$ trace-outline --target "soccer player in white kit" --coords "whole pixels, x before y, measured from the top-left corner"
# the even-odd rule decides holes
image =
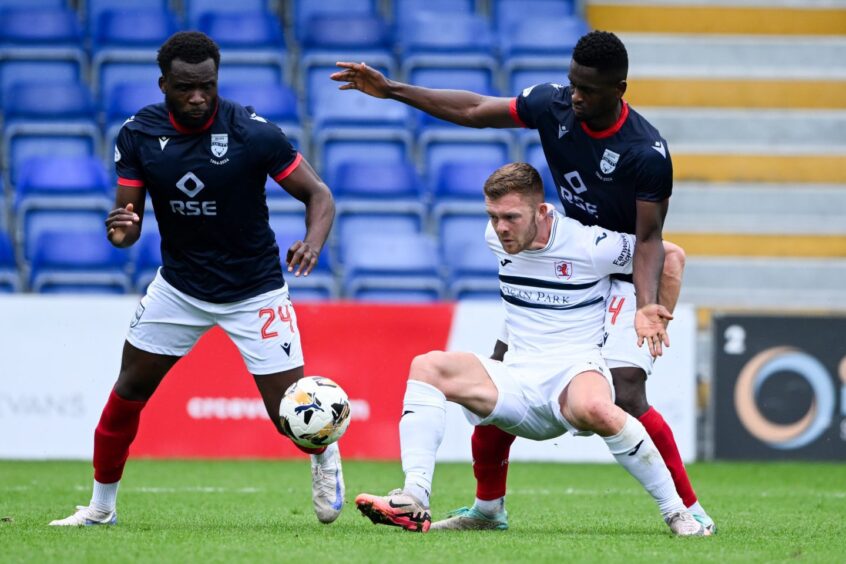
[[[490,221],[486,234],[487,242],[499,261],[499,275],[509,347],[502,363],[470,353],[433,351],[415,358],[411,365],[400,424],[401,455],[406,484],[384,496],[361,494],[355,500],[360,511],[375,523],[398,526],[407,530],[426,532],[431,524],[429,502],[436,455],[445,429],[445,403],[449,401],[462,405],[469,421],[475,425],[493,425],[518,436],[540,441],[566,434],[599,434],[615,458],[652,495],[672,533],[682,536],[705,535],[709,532],[687,511],[673,484],[671,475],[641,423],[614,404],[613,382],[600,350],[604,334],[605,301],[611,286],[610,274],[631,272],[635,237],[566,218],[543,201],[543,186],[538,172],[526,163],[512,163],[497,170],[485,181],[484,194]],[[658,304],[649,315],[659,322]]]

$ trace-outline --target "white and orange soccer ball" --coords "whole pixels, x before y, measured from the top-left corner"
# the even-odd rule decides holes
[[[303,377],[289,387],[282,398],[279,410],[280,423],[286,433],[293,441],[301,446],[318,448],[336,442],[344,433],[350,424],[350,406],[348,396],[340,386],[329,378],[318,376]]]

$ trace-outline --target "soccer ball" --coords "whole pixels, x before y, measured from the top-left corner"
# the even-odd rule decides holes
[[[299,446],[319,448],[335,442],[343,435],[350,423],[350,408],[348,396],[340,386],[328,378],[317,376],[303,377],[289,387],[282,398],[279,410],[280,424],[287,435]]]

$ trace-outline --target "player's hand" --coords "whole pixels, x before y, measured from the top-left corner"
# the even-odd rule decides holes
[[[134,211],[134,205],[130,203],[124,208],[115,208],[109,214],[105,222],[108,240],[115,246],[121,246],[124,242],[129,226],[140,224],[140,217]]]
[[[381,98],[387,98],[390,89],[388,80],[382,73],[368,66],[364,63],[340,62],[336,62],[336,66],[343,69],[330,75],[331,79],[336,81],[345,83],[338,88],[341,90],[346,90],[355,89],[374,97]]]
[[[287,252],[286,260],[288,272],[294,272],[295,277],[302,275],[307,276],[313,269],[316,265],[320,251],[305,242],[298,240],[291,246]]]
[[[670,342],[666,327],[669,322],[673,317],[671,313],[663,306],[658,304],[649,304],[637,310],[634,323],[636,332],[638,336],[638,346],[642,347],[645,340],[654,359],[655,358],[662,355],[664,346],[670,347]]]

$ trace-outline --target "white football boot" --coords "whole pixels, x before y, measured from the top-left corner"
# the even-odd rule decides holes
[[[113,525],[117,523],[117,515],[116,510],[106,511],[90,506],[76,506],[76,512],[69,516],[63,519],[54,520],[49,523],[50,526],[85,526],[108,525]]]
[[[345,487],[340,454],[338,444],[334,443],[327,447],[322,456],[322,463],[317,463],[318,455],[311,455],[312,477],[312,497],[314,510],[319,521],[326,524],[331,523],[337,519],[343,509],[345,492]]]

